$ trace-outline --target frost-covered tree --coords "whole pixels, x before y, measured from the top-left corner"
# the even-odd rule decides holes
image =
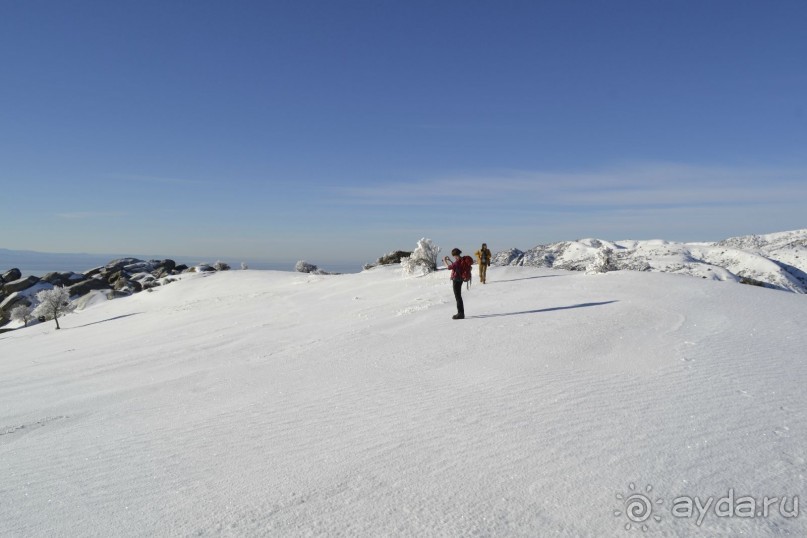
[[[602,246],[604,247],[599,248],[592,263],[589,264],[586,269],[586,273],[591,274],[605,273],[611,271],[616,270],[616,266],[613,259],[613,251],[608,247]]]
[[[63,287],[54,287],[53,289],[40,291],[36,294],[36,298],[39,304],[34,310],[32,315],[37,317],[41,316],[47,319],[51,319],[55,320],[57,330],[60,329],[58,318],[73,311],[76,307],[70,302],[69,291]]]
[[[303,273],[308,273],[319,274],[319,268],[315,265],[308,262],[304,260],[299,260],[295,265],[295,271]]]
[[[213,266],[213,268],[217,271],[223,271],[230,270],[230,265],[220,260],[217,260]]]
[[[11,311],[11,319],[15,321],[22,321],[26,327],[29,320],[31,320],[33,316],[32,313],[34,309],[33,306],[25,305],[26,304],[21,304],[14,307]]]
[[[295,267],[295,271],[303,273],[306,273],[318,275],[337,275],[340,273],[335,273],[329,272],[319,268],[319,267],[304,260],[301,260],[296,263]]]
[[[401,264],[405,275],[412,276],[424,275],[432,272],[437,269],[438,256],[441,249],[437,246],[428,238],[423,238],[418,241],[416,248],[409,257],[401,259]]]
[[[248,264],[245,262],[241,262],[241,270],[248,270]]]

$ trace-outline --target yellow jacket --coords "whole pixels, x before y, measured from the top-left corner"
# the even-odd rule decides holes
[[[475,256],[477,257],[477,261],[479,265],[484,265],[489,266],[492,258],[491,251],[486,248],[476,251]]]

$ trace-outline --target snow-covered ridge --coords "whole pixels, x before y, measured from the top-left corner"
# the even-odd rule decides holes
[[[532,266],[584,271],[596,260],[598,252],[608,249],[612,251],[610,258],[614,270],[652,271],[684,274],[714,280],[741,282],[761,285],[769,288],[807,294],[807,229],[730,238],[716,242],[685,243],[662,240],[634,240],[608,241],[591,238],[540,245],[523,252],[517,249],[511,249],[495,254],[492,265]]]

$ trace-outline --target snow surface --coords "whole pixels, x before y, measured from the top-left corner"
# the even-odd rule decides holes
[[[446,271],[404,280],[399,267],[380,267],[359,274],[328,276],[266,271],[237,271],[182,275],[177,282],[123,299],[99,302],[62,319],[60,332],[51,321],[0,335],[0,536],[632,536],[651,536],[807,536],[807,517],[723,517],[707,512],[702,522],[670,515],[674,498],[686,495],[717,499],[732,491],[757,498],[805,496],[807,429],[807,321],[803,296],[662,273],[620,271],[596,275],[529,267],[491,267],[487,283],[464,291],[467,320],[453,321],[453,298]],[[653,500],[653,519],[631,523],[624,498],[640,492]]]

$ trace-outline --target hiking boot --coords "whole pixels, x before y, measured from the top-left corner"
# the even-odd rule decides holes
[[[464,319],[464,314],[456,314],[451,318],[456,320],[459,319]]]

